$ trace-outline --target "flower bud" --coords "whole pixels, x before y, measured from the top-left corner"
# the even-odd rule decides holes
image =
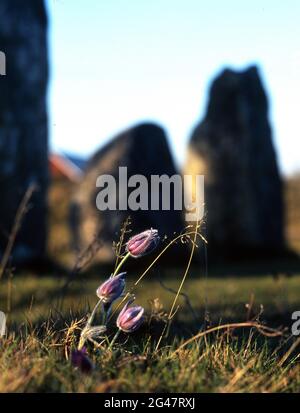
[[[78,368],[82,373],[90,373],[94,367],[87,355],[87,352],[85,347],[84,347],[80,350],[74,350],[71,355],[71,362],[73,366]]]
[[[110,304],[121,296],[124,290],[125,286],[125,278],[126,272],[123,272],[116,276],[110,278],[106,281],[97,289],[96,293],[98,297],[102,300],[104,304]]]
[[[139,328],[143,321],[144,308],[140,306],[135,306],[129,307],[129,305],[134,301],[132,300],[126,303],[119,315],[117,319],[117,327],[121,330],[126,333],[130,333],[134,331]]]
[[[130,238],[127,244],[126,249],[132,256],[137,258],[147,254],[153,251],[157,246],[159,242],[160,238],[156,229],[147,230]]]

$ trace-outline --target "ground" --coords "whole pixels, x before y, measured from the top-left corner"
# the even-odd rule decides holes
[[[146,306],[147,320],[141,330],[126,338],[124,334],[117,341],[113,352],[107,350],[106,342],[102,349],[95,349],[91,344],[87,348],[95,367],[92,373],[84,374],[72,367],[68,359],[70,350],[78,343],[80,320],[96,302],[95,290],[103,278],[103,274],[87,279],[83,276],[72,284],[61,309],[56,298],[62,283],[61,278],[21,275],[12,280],[12,284],[1,290],[1,303],[8,302],[11,311],[8,316],[9,336],[2,340],[0,351],[0,392],[14,391],[81,392],[131,391],[154,392],[224,392],[228,391],[255,392],[298,392],[300,388],[300,368],[297,347],[284,362],[285,355],[295,341],[290,335],[292,311],[300,310],[300,277],[296,274],[291,277],[256,276],[216,278],[205,279],[192,268],[190,278],[183,289],[189,300],[182,296],[179,301],[180,306],[171,326],[169,336],[163,339],[156,349],[159,338],[164,326],[164,312],[168,311],[175,295],[164,287],[177,291],[179,277],[175,270],[162,288],[160,275],[153,271],[140,285],[136,291],[137,303]],[[265,325],[275,328],[286,327],[285,336],[275,337],[264,336],[254,327],[237,328],[233,330],[227,328],[206,335],[180,349],[178,347],[203,327],[206,312],[206,328],[234,322],[246,322],[257,318]],[[116,330],[115,322],[111,321],[111,337]],[[132,285],[135,278],[130,278],[128,285]]]

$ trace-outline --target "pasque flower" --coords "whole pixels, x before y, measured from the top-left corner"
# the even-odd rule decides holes
[[[120,274],[110,278],[102,284],[99,287],[96,292],[100,300],[105,304],[110,304],[121,296],[124,290],[125,286],[125,278],[126,272],[125,272],[120,273]]]
[[[71,362],[73,366],[78,368],[81,372],[86,373],[90,373],[94,367],[87,355],[87,352],[85,347],[81,348],[83,349],[78,350],[74,350],[71,355]]]
[[[156,229],[152,229],[147,230],[132,237],[131,237],[127,243],[126,248],[130,255],[137,258],[147,254],[153,251],[157,246],[159,242],[160,238]]]
[[[141,324],[142,324],[143,320],[144,308],[140,306],[135,306],[129,307],[129,306],[133,301],[134,300],[129,300],[125,305],[121,311],[117,319],[117,327],[121,330],[126,333],[130,333],[138,329]]]

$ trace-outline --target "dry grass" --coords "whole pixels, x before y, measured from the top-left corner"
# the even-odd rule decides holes
[[[112,353],[104,349],[88,349],[95,367],[91,374],[85,375],[74,369],[67,358],[71,347],[78,337],[77,327],[65,320],[59,320],[60,328],[56,317],[55,323],[51,318],[37,330],[27,325],[22,327],[20,335],[11,334],[1,343],[0,356],[0,392],[171,392],[300,392],[300,366],[294,353],[281,365],[284,355],[291,343],[282,343],[283,349],[276,340],[277,348],[272,348],[268,339],[251,330],[240,335],[227,331],[204,337],[180,349],[181,340],[175,339],[170,343],[166,343],[157,352],[154,341],[149,340],[149,335],[136,335]],[[122,336],[120,343],[127,341]]]
[[[111,391],[136,392],[300,392],[300,365],[298,359],[298,342],[290,336],[291,312],[300,308],[300,276],[276,280],[271,277],[258,277],[215,279],[209,278],[207,282],[199,277],[192,268],[191,277],[182,289],[188,296],[198,318],[195,320],[184,298],[179,296],[180,307],[173,320],[169,335],[162,340],[157,350],[157,344],[175,295],[162,287],[155,271],[148,276],[137,291],[138,303],[146,307],[147,319],[143,328],[128,339],[121,335],[113,354],[107,351],[107,346],[98,349],[90,345],[88,350],[96,369],[89,375],[84,375],[72,367],[68,359],[71,350],[78,342],[82,320],[96,300],[94,290],[106,275],[87,280],[83,276],[71,285],[61,312],[55,310],[55,298],[63,279],[49,277],[39,278],[25,274],[13,280],[12,312],[8,316],[9,336],[2,341],[0,349],[0,392],[107,392]],[[284,336],[272,337],[263,336],[255,327],[227,328],[202,334],[191,340],[203,325],[205,310],[209,310],[209,327],[216,327],[221,323],[243,322],[249,324],[249,320],[258,320],[265,325],[286,328]],[[176,291],[180,276],[174,272],[165,284]],[[6,301],[6,292],[4,288],[0,294],[2,309]],[[115,325],[112,321],[110,336],[115,333]],[[135,276],[129,280],[129,285],[134,284]],[[205,295],[209,306],[204,307]],[[294,342],[293,352],[289,352]],[[265,307],[262,313],[261,304]]]

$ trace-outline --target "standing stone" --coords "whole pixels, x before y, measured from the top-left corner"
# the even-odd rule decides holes
[[[205,176],[205,203],[207,227],[208,250],[222,255],[236,257],[241,254],[245,255],[278,251],[284,246],[283,225],[283,210],[282,189],[268,116],[268,105],[266,95],[256,67],[251,67],[244,71],[224,70],[215,80],[211,86],[207,111],[204,119],[195,129],[191,138],[185,172],[192,174],[200,174]]]
[[[46,95],[48,73],[47,50],[47,17],[43,0],[0,0],[0,49],[6,56],[6,75],[0,75],[0,191],[1,195],[0,210],[0,252],[3,253],[12,227],[18,206],[28,187],[33,183],[37,185],[38,189],[31,199],[30,208],[25,217],[13,250],[15,261],[23,263],[43,256],[45,252],[46,236],[46,193],[48,177]]]
[[[120,201],[127,203],[128,196],[134,189],[129,188],[127,196],[125,190],[127,182],[123,185],[119,180],[119,167],[127,167],[128,180],[131,176],[138,174],[145,176],[149,184],[148,189],[149,209],[151,196],[157,196],[159,193],[151,194],[151,175],[166,175],[171,176],[177,173],[163,129],[153,124],[141,124],[127,130],[116,137],[94,155],[89,162],[84,177],[75,194],[71,209],[71,218],[74,237],[77,241],[78,247],[83,248],[93,239],[93,235],[98,234],[103,243],[103,247],[99,250],[98,260],[108,262],[114,259],[112,241],[118,241],[118,236],[122,225],[127,218],[131,217],[131,235],[152,227],[159,230],[160,235],[172,238],[175,232],[180,232],[185,225],[182,219],[182,211],[174,209],[174,197],[171,185],[171,195],[170,210],[120,210]],[[97,177],[106,174],[112,175],[116,180],[117,185],[116,200],[117,210],[99,211],[96,207],[96,201],[97,195],[101,189],[96,187]],[[173,257],[175,262],[174,250],[172,249]],[[78,225],[79,229],[75,230]]]

